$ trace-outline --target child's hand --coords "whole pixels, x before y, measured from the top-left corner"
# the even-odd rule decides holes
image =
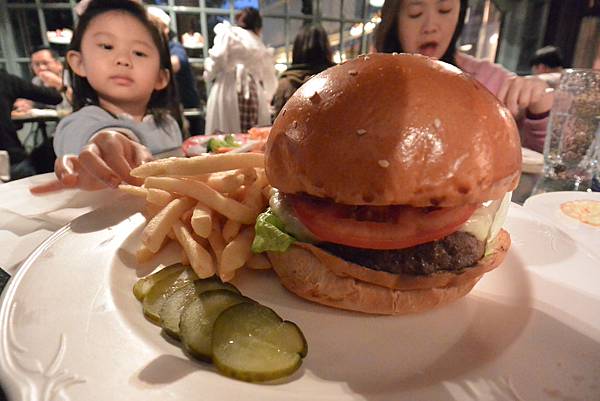
[[[30,191],[35,194],[40,194],[66,188],[78,188],[86,190],[97,190],[109,187],[115,188],[123,181],[135,185],[141,185],[140,180],[129,175],[132,168],[152,159],[151,155],[147,148],[140,144],[115,131],[105,131],[96,134],[87,146],[83,148],[79,155],[66,155],[56,160],[55,173],[59,180],[31,188]]]
[[[548,89],[549,87],[546,82],[536,77],[520,77],[516,76],[508,79],[504,82],[498,94],[498,98],[504,103],[514,116],[517,116],[521,110],[528,110],[534,114],[541,114],[550,110],[553,102],[553,96]]]

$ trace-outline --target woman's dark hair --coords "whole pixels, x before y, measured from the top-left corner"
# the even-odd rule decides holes
[[[245,7],[240,12],[235,15],[235,21],[237,25],[247,30],[252,31],[257,34],[262,27],[262,18],[259,12],[256,8],[250,7]]]
[[[81,45],[84,34],[92,20],[102,14],[112,11],[117,11],[129,14],[138,20],[149,32],[159,52],[160,62],[160,67],[169,72],[169,84],[162,90],[153,92],[148,104],[147,111],[152,114],[159,125],[163,124],[166,113],[171,113],[177,121],[180,114],[177,104],[174,81],[169,49],[166,37],[149,17],[144,7],[137,2],[120,0],[92,0],[80,17],[73,35],[69,50],[81,52]],[[76,111],[87,105],[99,105],[98,96],[85,77],[81,77],[74,73],[69,65],[69,70],[73,91],[73,107]]]
[[[292,64],[306,64],[312,66],[329,66],[333,64],[332,59],[332,53],[327,33],[321,24],[308,24],[303,26],[296,36],[293,47],[292,60]]]
[[[375,46],[378,52],[389,53],[397,52],[402,54],[403,50],[398,37],[398,17],[400,10],[401,2],[407,0],[386,0],[382,8],[381,22],[377,28],[375,35]],[[460,6],[459,15],[456,27],[447,50],[440,60],[455,65],[455,61],[456,45],[462,31],[464,24],[465,17],[468,6],[468,0],[460,0]]]

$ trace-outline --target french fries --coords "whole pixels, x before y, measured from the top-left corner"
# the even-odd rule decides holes
[[[194,205],[193,200],[186,198],[179,198],[173,200],[166,206],[155,216],[150,221],[142,232],[142,243],[152,252],[157,252],[168,233],[184,212]]]
[[[208,238],[211,232],[213,223],[212,222],[212,210],[200,203],[197,203],[193,210],[191,218],[191,225],[195,233],[199,236],[203,238]]]
[[[218,270],[219,277],[224,281],[229,281],[232,277],[234,271],[242,267],[252,254],[250,247],[254,238],[254,230],[250,227],[246,227],[230,242],[224,247],[221,257]]]
[[[200,156],[189,158],[170,158],[157,160],[140,165],[131,171],[132,176],[140,178],[146,178],[152,176],[192,176],[238,169],[251,168],[264,168],[264,155],[257,153],[247,153],[227,154]]]
[[[155,177],[147,177],[145,185],[150,188],[157,188],[187,196],[196,200],[225,216],[244,224],[253,224],[256,218],[255,212],[247,206],[225,196],[202,182],[191,180],[187,178]]]
[[[195,240],[190,232],[182,222],[178,220],[173,223],[172,228],[176,238],[182,247],[193,269],[199,278],[206,278],[215,274],[215,266],[211,254]]]
[[[141,234],[142,243],[135,254],[139,264],[149,261],[170,241],[176,241],[181,247],[181,262],[192,267],[199,277],[204,278],[217,274],[223,281],[230,281],[235,275],[236,271],[244,266],[253,269],[267,269],[271,267],[269,260],[263,255],[254,255],[250,250],[254,235],[254,225],[257,217],[267,206],[270,189],[264,170],[264,155],[255,153],[239,153],[202,156],[191,158],[170,158],[150,162],[133,169],[131,175],[145,179],[143,186],[121,185],[119,189],[129,194],[147,200],[143,211],[148,221]]]

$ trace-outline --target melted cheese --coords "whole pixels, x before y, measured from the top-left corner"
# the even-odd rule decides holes
[[[280,218],[284,225],[285,231],[297,239],[304,242],[317,242],[317,238],[304,226],[296,216],[291,206],[284,199],[276,189],[272,191],[272,195],[270,199],[269,204],[273,212]]]

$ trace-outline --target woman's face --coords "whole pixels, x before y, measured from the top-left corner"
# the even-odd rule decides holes
[[[398,37],[403,50],[408,53],[417,53],[439,59],[444,55],[449,46],[457,24],[460,10],[460,0],[402,0],[398,17]]]

